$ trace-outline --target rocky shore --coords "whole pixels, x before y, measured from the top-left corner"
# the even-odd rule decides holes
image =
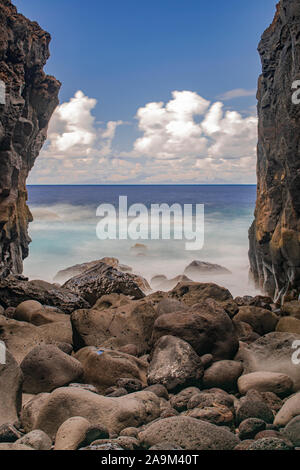
[[[233,298],[228,290],[215,284],[181,281],[172,290],[145,292],[146,287],[138,276],[118,269],[117,262],[107,264],[102,261],[87,264],[62,286],[12,277],[0,281],[0,340],[6,344],[6,363],[0,366],[0,450],[20,449],[25,450],[176,450],[292,450],[300,447],[300,351],[300,301],[290,301],[279,307],[270,298],[262,296]]]

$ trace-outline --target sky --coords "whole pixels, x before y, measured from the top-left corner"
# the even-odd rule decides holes
[[[273,20],[277,0],[216,0],[209,2],[205,0],[89,0],[85,2],[81,0],[13,0],[19,11],[51,33],[50,58],[44,70],[61,81],[60,104],[50,122],[47,141],[30,175],[28,184],[250,184],[256,182],[255,170],[257,133],[256,96],[257,79],[261,70],[257,47],[261,35]]]

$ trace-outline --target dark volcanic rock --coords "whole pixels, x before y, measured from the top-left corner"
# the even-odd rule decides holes
[[[249,232],[250,244],[250,257],[251,271],[255,281],[266,292],[273,297],[280,298],[288,291],[294,291],[295,297],[300,291],[300,241],[299,237],[300,225],[300,162],[299,153],[300,135],[299,130],[300,106],[292,102],[292,83],[300,78],[300,63],[299,59],[300,47],[299,39],[300,29],[300,4],[298,0],[280,0],[273,23],[263,34],[259,47],[262,63],[262,74],[259,79],[258,92],[258,113],[259,117],[257,174],[258,182],[255,220]]]
[[[64,313],[71,313],[75,310],[83,308],[88,308],[91,306],[79,295],[67,289],[58,287],[52,284],[41,281],[31,281],[19,280],[12,276],[10,276],[4,279],[0,279],[0,300],[2,305],[6,307],[16,307],[21,303],[28,300],[34,300],[47,305],[60,308]]]
[[[231,272],[226,268],[220,265],[216,264],[214,264],[202,261],[200,261],[196,260],[192,262],[184,269],[184,274],[191,277],[195,276],[199,276],[207,274],[214,274],[212,275],[221,274],[231,274]]]
[[[111,266],[101,262],[80,274],[72,278],[63,285],[63,287],[70,290],[78,295],[82,296],[86,301],[93,305],[101,296],[113,293],[121,294],[133,297],[135,299],[140,299],[146,296],[145,295],[132,275],[121,272]]]
[[[32,216],[26,204],[27,197],[26,184],[27,177],[35,161],[46,138],[48,123],[54,110],[58,104],[58,95],[60,84],[56,79],[45,74],[43,68],[49,56],[50,35],[41,29],[36,22],[31,22],[22,15],[18,14],[16,8],[12,5],[10,0],[1,0],[0,7],[0,80],[6,84],[6,104],[0,104],[0,230],[0,276],[6,276],[11,273],[21,273],[23,268],[22,261],[28,254],[28,247],[30,240],[27,229]]]

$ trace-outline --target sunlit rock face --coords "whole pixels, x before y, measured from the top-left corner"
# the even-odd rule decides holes
[[[58,95],[60,84],[56,79],[45,74],[43,68],[49,56],[49,49],[50,35],[41,29],[37,23],[30,21],[18,13],[10,0],[0,0],[0,156],[0,277],[4,277],[11,273],[16,274],[22,272],[22,261],[28,254],[28,247],[30,240],[27,230],[32,217],[26,203],[27,196],[26,187],[26,180],[46,138],[47,128],[50,118],[58,103]]]
[[[273,23],[263,34],[259,47],[262,64],[262,74],[259,78],[258,89],[258,112],[259,118],[257,174],[258,186],[255,219],[249,233],[250,245],[249,253],[252,276],[258,285],[277,300],[289,297],[298,298],[300,290],[300,104],[295,104],[293,85],[296,80],[300,80],[300,0],[280,0]]]

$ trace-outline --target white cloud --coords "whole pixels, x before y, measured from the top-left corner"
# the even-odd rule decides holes
[[[256,96],[256,89],[246,90],[248,89],[239,88],[238,89],[234,89],[226,92],[221,95],[218,96],[218,99],[225,101],[229,100],[243,97],[247,97]]]
[[[92,114],[97,102],[79,90],[71,100],[59,106],[54,114],[49,127],[48,140],[31,174],[30,182],[35,183],[172,183],[194,183],[225,182],[248,183],[255,182],[255,170],[257,131],[257,117],[251,112],[245,117],[235,111],[225,111],[223,103],[219,101],[212,103],[194,92],[188,91],[174,91],[169,102],[151,102],[138,109],[136,115],[140,134],[133,143],[131,151],[117,152],[114,143],[117,127],[125,123],[119,120],[102,123],[97,122]]]

